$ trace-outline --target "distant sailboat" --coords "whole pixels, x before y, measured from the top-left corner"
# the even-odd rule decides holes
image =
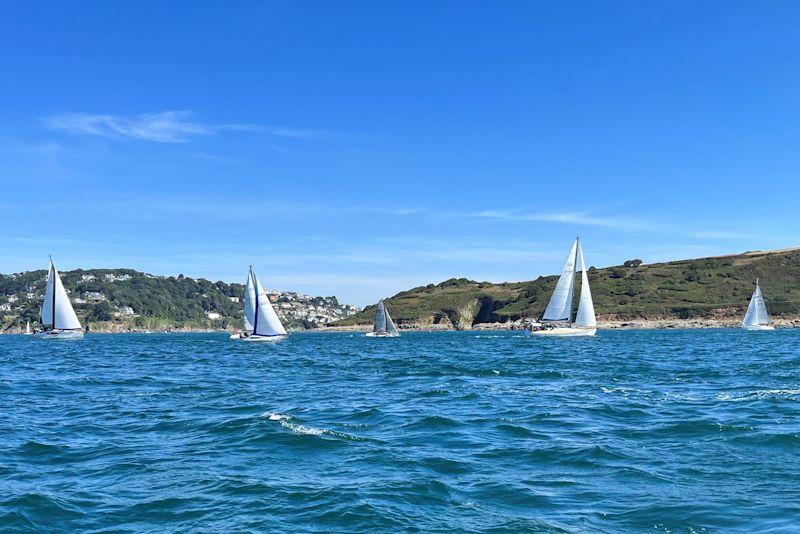
[[[58,273],[51,258],[45,294],[41,312],[41,318],[42,330],[36,333],[35,337],[43,339],[83,339],[83,332],[79,321],[71,304]]]
[[[383,300],[380,300],[376,307],[376,313],[373,332],[366,333],[366,336],[371,337],[400,337],[397,329],[386,308]]]
[[[31,335],[32,333],[30,322],[31,321],[27,321],[26,326],[24,333],[26,335]]]
[[[756,287],[752,296],[741,327],[746,330],[758,330],[763,331],[770,330],[774,330],[773,326],[769,325],[769,319],[764,299],[760,287],[758,277],[756,280]]]
[[[535,335],[566,336],[592,336],[596,334],[596,320],[584,257],[579,238],[575,239],[563,269],[541,321],[544,326],[531,332]],[[578,260],[580,260],[581,282],[581,289],[577,313],[573,321],[573,301]]]
[[[240,339],[244,341],[274,341],[285,339],[288,335],[272,306],[266,293],[258,278],[250,267],[245,293],[244,310],[244,329],[239,333],[232,335],[230,339]]]

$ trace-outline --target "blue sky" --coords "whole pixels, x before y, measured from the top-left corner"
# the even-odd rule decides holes
[[[0,273],[44,268],[51,252],[60,268],[129,267],[165,275],[183,274],[230,281],[242,280],[251,261],[267,286],[340,297],[345,302],[364,304],[413,286],[461,276],[492,281],[524,280],[559,271],[573,236],[581,234],[588,263],[602,267],[638,257],[648,262],[800,245],[798,203],[800,161],[800,4],[794,2],[234,2],[85,2],[76,3],[6,2],[0,5],[0,213]]]

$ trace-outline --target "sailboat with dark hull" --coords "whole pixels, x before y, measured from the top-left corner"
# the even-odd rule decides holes
[[[264,289],[259,279],[255,274],[251,266],[249,270],[245,293],[244,310],[244,329],[234,335],[230,338],[245,341],[277,341],[287,338],[288,334],[274,310]]]
[[[395,325],[386,308],[383,300],[380,300],[376,307],[376,315],[375,317],[373,331],[366,334],[367,337],[399,337],[399,334]]]
[[[546,309],[540,321],[541,326],[532,329],[531,334],[549,336],[571,337],[580,336],[592,336],[596,334],[597,326],[592,297],[589,285],[587,270],[579,237],[575,239],[572,246],[559,279]],[[581,284],[579,301],[577,313],[573,316],[574,297],[576,277],[579,261],[581,274]]]
[[[41,326],[33,336],[39,339],[83,339],[83,330],[56,269],[51,257],[44,299],[41,311]]]

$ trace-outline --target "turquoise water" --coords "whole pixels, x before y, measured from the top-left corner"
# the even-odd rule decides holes
[[[596,338],[556,339],[523,338],[519,333],[408,333],[397,339],[373,339],[351,334],[296,334],[278,344],[235,343],[222,334],[89,335],[82,341],[39,341],[20,336],[0,336],[0,531],[182,532],[187,531],[495,531],[578,532],[797,531],[800,525],[800,329],[752,334],[735,330],[698,331],[601,331]]]

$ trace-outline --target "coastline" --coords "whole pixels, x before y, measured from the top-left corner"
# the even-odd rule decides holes
[[[741,318],[726,318],[724,319],[652,319],[630,320],[598,321],[597,326],[599,330],[620,330],[653,329],[659,330],[684,329],[741,328]],[[468,328],[456,329],[449,327],[436,327],[436,325],[398,325],[399,331],[454,331],[458,330],[469,331],[491,331],[518,330],[522,329],[523,322],[519,321],[501,323],[479,323]],[[367,332],[372,330],[372,325],[353,325],[351,326],[331,326],[310,330],[308,332]],[[772,318],[771,324],[778,328],[785,328],[800,327],[800,316]]]
[[[729,319],[655,319],[604,321],[598,321],[598,330],[674,330],[730,328],[741,328],[741,319],[727,318]],[[398,325],[398,329],[402,332],[482,331],[497,331],[520,330],[523,323],[518,321],[503,323],[479,323],[468,328],[457,329],[432,325]],[[147,330],[139,329],[130,329],[117,326],[102,328],[90,329],[88,333],[114,334],[221,333],[232,333],[232,330],[222,329],[185,327],[175,328],[163,328]],[[350,325],[346,326],[327,326],[311,329],[288,329],[289,333],[312,333],[337,332],[365,333],[372,330],[372,325]],[[800,327],[800,316],[772,318],[771,324],[777,328],[789,328]],[[17,335],[25,333],[22,329],[10,329],[0,333],[0,335]]]

